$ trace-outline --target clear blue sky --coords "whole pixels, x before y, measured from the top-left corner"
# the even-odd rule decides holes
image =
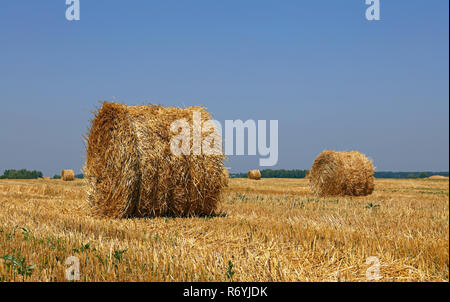
[[[360,150],[372,158],[378,170],[414,171],[419,170],[449,171],[449,25],[447,0],[381,0],[381,21],[366,21],[364,0],[285,0],[281,1],[251,0],[162,0],[158,1],[140,0],[129,1],[81,0],[81,20],[70,22],[65,19],[65,0],[32,1],[28,0],[1,0],[0,5],[0,171],[10,168],[38,169],[51,176],[66,167],[80,172],[84,159],[83,135],[98,100],[117,100],[130,104],[148,102],[179,106],[206,105],[216,119],[279,119],[279,160],[276,168],[309,169],[314,159],[323,149]],[[235,173],[257,166],[258,157],[232,158],[228,164]]]

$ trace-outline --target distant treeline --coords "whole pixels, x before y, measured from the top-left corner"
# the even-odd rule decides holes
[[[43,177],[43,173],[40,171],[32,170],[34,171],[29,171],[25,169],[17,170],[12,169],[10,170],[5,170],[3,174],[3,175],[0,176],[0,179],[34,179],[38,178]]]
[[[261,173],[261,177],[264,178],[302,178],[306,177],[307,170],[287,170],[283,169],[279,170],[265,169],[260,171]],[[247,178],[247,173],[230,173],[230,177],[233,178]]]
[[[424,178],[429,177],[434,175],[449,176],[449,172],[433,172],[429,171],[421,172],[397,172],[385,171],[381,172],[375,172],[375,178]]]
[[[8,170],[5,170],[3,174],[3,175],[0,176],[0,179],[33,179],[42,178],[44,174],[40,171],[32,170],[34,171],[29,171],[25,169],[17,170],[12,169]],[[75,174],[75,178],[80,178],[80,179],[84,178],[84,174],[77,174],[76,176]],[[61,179],[60,175],[56,175],[52,177],[54,178],[52,179]]]
[[[75,178],[79,179],[83,179],[84,177],[84,175],[82,174],[77,174],[76,173]],[[58,174],[55,175],[51,178],[55,179],[59,179],[62,177]]]
[[[433,172],[429,171],[419,172],[401,172],[383,171],[375,172],[375,178],[424,178],[435,175],[449,176],[449,172]],[[268,169],[261,170],[261,178],[305,178],[308,170],[297,170],[299,169],[289,170],[282,169],[276,170]],[[11,169],[3,171],[5,172],[0,177],[0,179],[35,179],[43,177],[43,172],[34,170],[33,171],[29,171],[25,169],[17,170]],[[230,173],[230,178],[247,178],[247,173]],[[84,178],[84,174],[78,174],[74,177],[80,179]],[[53,175],[53,179],[60,179],[60,175]]]
[[[424,178],[435,175],[449,176],[449,172],[432,172],[428,171],[420,172],[399,172],[385,171],[381,171],[374,174],[375,178]],[[266,169],[261,171],[261,178],[302,178],[306,177],[307,170],[283,170],[285,169],[278,170]],[[247,173],[230,173],[230,178],[247,178]]]

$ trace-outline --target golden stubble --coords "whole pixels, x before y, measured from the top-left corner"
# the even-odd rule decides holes
[[[366,271],[372,265],[365,262],[368,257],[375,256],[380,260],[380,281],[449,281],[449,180],[385,180],[377,179],[374,194],[364,197],[335,197],[319,198],[310,193],[307,179],[262,179],[257,182],[246,179],[231,179],[215,215],[204,217],[182,218],[160,217],[152,218],[111,219],[97,217],[91,214],[91,208],[86,200],[86,187],[83,181],[64,182],[60,180],[0,180],[0,256],[21,254],[27,265],[35,265],[32,275],[24,278],[14,267],[8,269],[6,262],[0,259],[0,279],[8,281],[65,281],[66,257],[75,256],[80,259],[81,281],[366,281]],[[232,280],[227,273],[230,260],[233,265]]]

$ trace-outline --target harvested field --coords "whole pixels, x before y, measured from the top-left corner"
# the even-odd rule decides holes
[[[79,257],[81,281],[366,281],[366,272],[372,264],[366,264],[367,257],[374,256],[379,259],[381,281],[449,281],[449,180],[415,179],[406,180],[376,179],[374,192],[368,197],[316,197],[311,193],[306,179],[262,179],[258,182],[247,179],[230,179],[229,187],[225,188],[224,198],[215,215],[190,218],[159,217],[153,218],[109,219],[92,216],[85,194],[85,183],[80,180],[65,182],[61,180],[0,180],[0,258],[0,281],[65,281],[66,259],[70,256]],[[30,268],[30,274],[20,274],[20,269],[9,260],[8,255],[22,260],[22,268]]]

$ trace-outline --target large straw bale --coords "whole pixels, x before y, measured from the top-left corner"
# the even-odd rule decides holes
[[[250,179],[257,180],[261,179],[261,174],[260,170],[252,170],[248,171],[248,178]]]
[[[185,119],[192,127],[193,112],[200,112],[202,123],[210,119],[210,115],[201,107],[178,108],[153,105],[131,106],[104,102],[92,122],[87,139],[87,152],[84,170],[88,188],[88,199],[95,213],[102,216],[118,218],[172,215],[177,216],[208,215],[213,213],[220,199],[222,189],[228,181],[223,172],[224,167],[223,163],[224,155],[192,155],[174,155],[170,149],[171,139],[179,133],[172,133],[169,126],[176,120]]]
[[[342,196],[346,195],[353,196],[363,196],[371,194],[374,189],[374,167],[371,161],[363,154],[356,151],[348,152],[337,152],[329,150],[325,150],[316,158],[308,175],[310,187],[313,193],[323,196]]]

